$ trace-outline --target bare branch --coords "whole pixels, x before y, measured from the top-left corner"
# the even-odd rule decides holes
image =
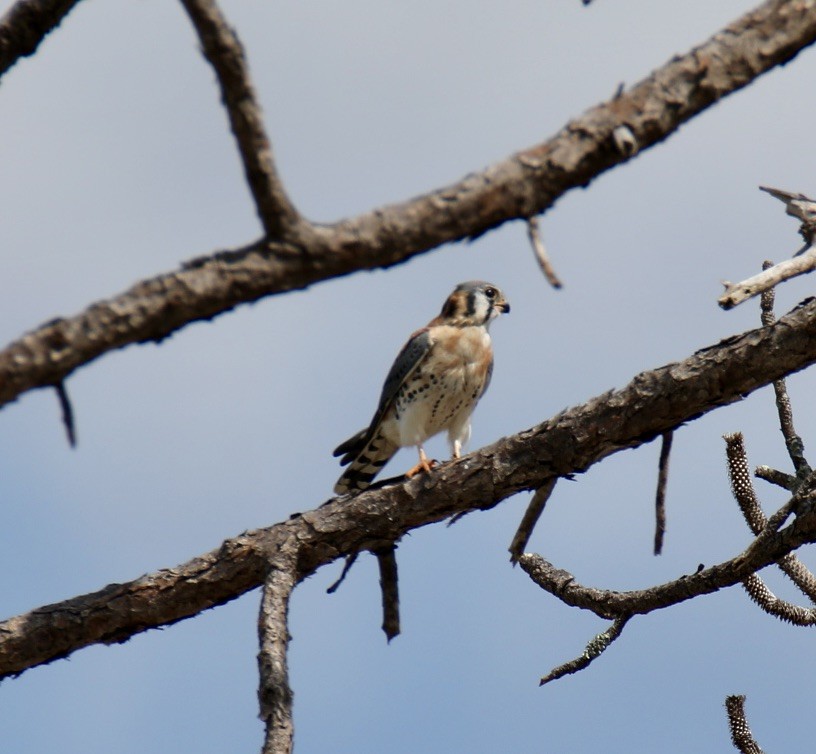
[[[261,242],[198,260],[174,272],[143,281],[121,295],[93,305],[79,315],[44,325],[0,352],[0,406],[29,390],[63,381],[73,370],[107,352],[134,343],[159,340],[194,321],[208,319],[244,303],[357,271],[391,266],[450,241],[473,238],[505,222],[539,215],[571,188],[584,187],[593,179],[628,158],[612,146],[613,131],[624,123],[643,150],[667,138],[685,122],[774,67],[786,63],[816,39],[816,14],[806,11],[802,0],[769,0],[686,54],[672,59],[645,80],[573,120],[552,138],[456,183],[400,204],[387,206],[330,226],[299,224],[296,245]]]
[[[731,695],[726,698],[726,707],[732,741],[735,747],[743,754],[763,754],[762,750],[753,737],[746,719],[744,711],[745,695]]]
[[[792,491],[796,488],[799,482],[795,476],[788,474],[772,468],[766,465],[760,465],[755,469],[754,474],[756,477],[787,490]]]
[[[80,0],[18,0],[0,19],[0,77],[22,57],[33,55],[46,36],[57,27]]]
[[[816,541],[816,513],[797,517],[794,523],[779,533],[769,527],[740,554],[725,562],[650,588],[625,592],[598,589],[579,584],[570,572],[555,567],[538,554],[524,553],[518,562],[536,584],[566,604],[588,610],[603,618],[611,619],[636,614],[644,614],[675,605],[703,594],[709,594],[743,581],[755,572],[774,562],[795,548],[781,546],[784,541],[798,540],[804,530],[814,529],[804,537],[807,542]],[[780,510],[788,517],[793,507],[793,503]],[[768,559],[771,552],[779,554]]]
[[[76,435],[73,411],[71,403],[64,382],[60,382],[55,385],[55,391],[56,391],[61,411],[62,421],[65,428],[68,441],[71,448],[76,448]]]
[[[673,437],[673,431],[662,434],[661,448],[658,466],[658,479],[655,502],[656,520],[654,542],[654,555],[661,555],[666,523],[665,502],[665,497],[668,478],[669,462]]]
[[[224,104],[227,110],[232,130],[236,139],[250,189],[267,238],[284,241],[298,224],[299,216],[284,189],[275,165],[271,145],[265,131],[260,107],[250,77],[243,48],[235,32],[231,29],[213,0],[181,0],[199,36],[204,54],[217,75]]]
[[[616,619],[608,629],[595,637],[588,643],[584,652],[577,658],[553,669],[550,673],[540,679],[539,686],[584,669],[610,646],[621,634],[630,616],[625,616]]]
[[[801,220],[799,232],[805,242],[805,247],[797,253],[801,253],[812,244],[816,236],[816,202],[801,193],[794,193],[768,187],[760,186],[761,190],[766,192],[785,203],[786,207],[786,214]]]
[[[807,251],[801,255],[784,261],[737,284],[726,283],[726,291],[718,300],[719,306],[727,310],[764,292],[784,281],[803,274],[811,272],[816,266],[816,247],[809,247]]]
[[[540,268],[548,281],[553,288],[558,289],[562,288],[562,284],[554,270],[542,238],[537,217],[531,217],[527,219],[528,236],[536,258]]]
[[[786,373],[816,361],[816,301],[809,302],[780,319],[775,325],[751,331],[699,351],[683,361],[639,374],[624,388],[603,394],[540,424],[406,482],[389,483],[351,498],[343,497],[266,529],[247,533],[226,542],[219,549],[180,566],[36,610],[0,623],[0,678],[67,655],[89,644],[121,642],[146,629],[171,624],[234,598],[262,584],[270,563],[284,546],[296,549],[299,581],[323,565],[359,551],[386,548],[414,528],[442,521],[462,511],[487,510],[520,491],[540,488],[551,478],[585,471],[594,463],[626,448],[634,448],[721,405],[732,403]],[[775,531],[790,511],[775,515],[758,539],[726,569],[723,565],[686,578],[676,589],[683,593],[712,591],[740,580],[816,537],[816,513],[805,511],[782,531]],[[614,599],[606,617],[615,618],[632,610],[633,600],[625,595]],[[674,595],[656,591],[656,602]]]
[[[258,625],[260,648],[258,658],[260,680],[259,689],[260,718],[264,721],[266,728],[262,754],[291,754],[293,741],[292,694],[288,678],[287,650],[289,641],[288,620],[289,599],[296,583],[296,570],[293,564],[282,561],[272,566],[264,582]]]
[[[545,482],[542,486],[537,489],[529,503],[518,529],[514,536],[509,549],[511,556],[511,562],[516,563],[518,558],[525,550],[534,529],[556,484],[557,477],[553,477]]]
[[[326,590],[327,594],[333,594],[339,587],[342,584],[351,568],[357,560],[359,553],[355,552],[346,557],[344,565],[340,575],[337,580],[330,585]]]
[[[383,622],[382,627],[388,642],[400,634],[400,620],[398,582],[398,571],[395,553],[396,547],[392,546],[374,551],[379,566],[383,613]]]
[[[804,445],[801,437],[797,434],[793,422],[792,409],[784,378],[773,382],[777,408],[781,429],[789,455],[800,480],[811,473],[811,468],[804,456]],[[764,326],[769,326],[775,322],[774,310],[775,291],[773,288],[762,293],[761,300],[761,321]],[[766,260],[763,265],[764,270],[770,269],[773,265],[772,261]]]

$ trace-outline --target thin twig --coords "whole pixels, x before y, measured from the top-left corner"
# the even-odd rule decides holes
[[[595,636],[587,645],[582,655],[553,669],[550,673],[540,679],[539,687],[569,674],[575,673],[585,668],[611,645],[621,634],[631,616],[626,615],[616,618],[607,630]]]
[[[743,754],[763,754],[762,750],[754,739],[747,722],[744,710],[745,695],[729,695],[725,701],[732,741],[735,747]]]
[[[346,557],[344,565],[341,573],[337,580],[326,589],[327,594],[333,594],[339,587],[342,584],[351,568],[357,560],[359,553],[357,551]]]
[[[786,204],[786,214],[800,220],[799,232],[805,242],[805,247],[796,253],[801,253],[816,241],[816,201],[801,193],[795,193],[764,186],[758,187]]]
[[[290,637],[288,629],[288,610],[290,596],[297,580],[295,567],[291,564],[273,565],[263,586],[258,625],[260,648],[258,660],[260,678],[259,689],[260,716],[266,727],[262,754],[289,754],[292,750],[293,733],[292,702],[293,696],[288,677],[287,649]]]
[[[765,465],[760,465],[755,468],[754,475],[758,478],[792,492],[799,485],[799,480],[794,476]]]
[[[383,619],[382,628],[389,642],[400,634],[400,620],[397,564],[395,555],[396,546],[387,547],[374,552],[378,561],[380,576],[380,584],[382,597]]]
[[[773,382],[774,390],[781,431],[783,435],[788,453],[795,468],[797,477],[800,481],[811,473],[811,468],[804,456],[804,443],[794,428],[792,409],[784,378]],[[771,326],[776,320],[774,312],[775,289],[770,289],[762,293],[761,300],[761,321],[764,326]],[[763,264],[763,270],[770,269],[774,264],[767,259]]]
[[[61,381],[54,386],[57,394],[60,406],[63,425],[64,425],[68,441],[71,448],[75,448],[77,441],[73,410],[71,402],[64,382]]]
[[[198,34],[204,54],[214,69],[221,89],[222,100],[227,110],[232,130],[235,136],[249,186],[267,238],[284,241],[298,223],[299,215],[284,189],[274,161],[272,148],[266,133],[260,107],[251,80],[243,48],[235,32],[228,24],[214,0],[181,0]]]
[[[673,430],[662,434],[661,448],[658,467],[658,478],[655,501],[655,515],[654,554],[659,555],[662,551],[666,522],[665,500],[668,477],[670,455],[673,437]]]
[[[560,280],[555,272],[542,238],[537,217],[532,216],[527,219],[527,224],[528,236],[536,259],[545,277],[553,288],[558,289],[563,287]]]
[[[537,489],[530,501],[509,548],[511,562],[515,564],[520,556],[524,551],[535,527],[557,482],[557,477],[552,477]]]

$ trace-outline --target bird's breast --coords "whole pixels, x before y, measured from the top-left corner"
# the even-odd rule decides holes
[[[400,435],[399,445],[416,444],[460,422],[469,416],[482,394],[492,360],[492,350],[488,333],[482,328],[436,327],[432,333],[432,343],[427,359],[405,382],[395,399],[392,432]]]

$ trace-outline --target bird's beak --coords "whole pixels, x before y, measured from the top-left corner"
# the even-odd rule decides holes
[[[502,300],[494,305],[496,309],[503,313],[510,313],[510,304],[506,300]]]

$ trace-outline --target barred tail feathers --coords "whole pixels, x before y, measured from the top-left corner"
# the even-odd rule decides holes
[[[366,442],[364,436],[357,435],[339,447],[335,454],[346,453],[341,460],[341,464],[346,463],[350,464],[334,487],[334,492],[339,495],[354,492],[362,491],[369,487],[375,477],[397,451],[398,447],[379,433]]]

